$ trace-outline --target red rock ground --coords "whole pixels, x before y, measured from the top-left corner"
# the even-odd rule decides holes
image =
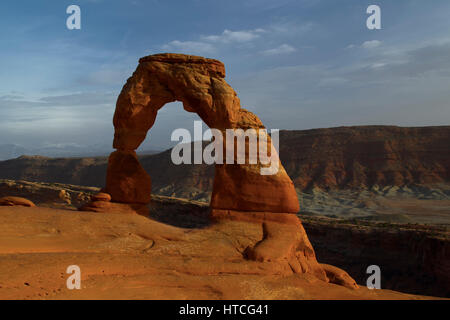
[[[411,295],[385,290],[369,290],[364,287],[354,290],[321,281],[308,274],[295,274],[286,266],[277,263],[248,261],[243,258],[244,249],[260,240],[263,235],[259,224],[239,221],[224,221],[206,228],[188,229],[175,227],[138,215],[108,214],[35,207],[0,207],[0,299],[7,299],[429,299],[428,297]],[[66,267],[76,264],[81,268],[82,290],[67,290],[66,285]]]

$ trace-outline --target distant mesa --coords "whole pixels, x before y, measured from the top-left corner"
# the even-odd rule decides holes
[[[23,155],[19,157],[16,159],[23,160],[41,160],[50,159],[52,158],[44,156],[38,155]]]
[[[110,154],[112,149],[110,144],[87,144],[79,145],[75,143],[67,143],[47,144],[37,143],[32,146],[26,147],[14,144],[0,144],[0,161],[19,158],[23,155],[31,156],[36,155],[52,158],[68,158],[91,157],[95,157],[106,156]],[[153,154],[158,152],[158,150],[143,150],[141,154]]]

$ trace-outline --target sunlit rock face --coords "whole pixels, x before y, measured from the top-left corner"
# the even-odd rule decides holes
[[[241,107],[239,98],[233,89],[225,80],[225,68],[221,61],[194,56],[175,54],[158,54],[141,58],[136,70],[124,86],[118,98],[114,118],[115,133],[113,146],[118,150],[110,156],[106,183],[106,192],[112,195],[112,201],[127,203],[145,203],[150,201],[150,179],[143,171],[133,153],[145,139],[148,132],[154,123],[159,109],[169,102],[182,101],[185,110],[197,113],[210,128],[219,129],[225,133],[225,129],[265,129],[257,116]],[[211,203],[211,208],[244,211],[264,211],[278,213],[297,213],[299,209],[298,200],[293,184],[280,163],[276,175],[260,175],[262,163],[256,164],[216,164],[216,175]],[[271,150],[270,136],[267,141]],[[130,171],[124,174],[123,170]]]

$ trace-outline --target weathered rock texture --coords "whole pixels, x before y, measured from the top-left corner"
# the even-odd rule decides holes
[[[33,202],[27,199],[20,197],[11,196],[7,196],[5,197],[1,197],[0,200],[0,206],[17,206],[34,207],[35,205]]]
[[[212,209],[211,216],[214,221],[222,221],[226,220],[250,222],[255,223],[261,223],[262,227],[262,239],[252,246],[248,246],[245,250],[244,255],[247,259],[262,262],[269,262],[284,265],[292,270],[292,272],[300,274],[305,273],[309,273],[324,281],[329,282],[323,267],[317,262],[314,250],[299,219],[295,215],[287,214],[277,214],[265,212],[240,212],[229,210],[224,210]]]
[[[119,150],[112,153],[109,158],[106,180],[106,192],[111,195],[113,201],[123,203],[135,203],[146,204],[150,202],[151,198],[151,181],[150,177],[142,167],[140,164],[134,151]]]

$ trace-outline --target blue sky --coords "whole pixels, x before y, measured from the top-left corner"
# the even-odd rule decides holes
[[[35,147],[64,144],[88,145],[92,144],[111,145],[113,132],[112,119],[116,99],[124,83],[136,67],[139,57],[160,52],[176,52],[199,55],[219,59],[225,63],[228,81],[238,93],[242,106],[257,114],[268,128],[292,129],[375,124],[410,126],[450,125],[450,0],[413,0],[379,1],[351,0],[251,0],[229,1],[186,0],[182,1],[142,0],[41,0],[37,1],[9,0],[0,2],[0,144],[9,143]],[[142,149],[163,148],[169,146],[171,130],[181,127],[193,130],[193,120],[199,120],[196,115],[185,112],[176,102],[162,109]],[[380,5],[382,14],[382,30],[367,30],[366,25],[366,8],[372,4]],[[73,3],[81,7],[82,30],[67,30],[66,25],[66,8]]]

